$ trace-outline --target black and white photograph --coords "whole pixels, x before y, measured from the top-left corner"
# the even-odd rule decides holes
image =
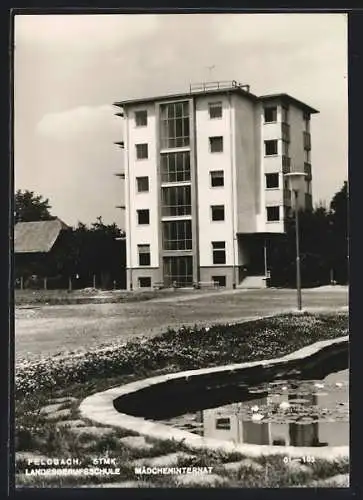
[[[14,433],[16,490],[54,488],[185,488],[350,488],[349,356],[348,111],[348,17],[346,12],[190,13],[78,11],[71,13],[15,13],[13,37],[14,289]]]

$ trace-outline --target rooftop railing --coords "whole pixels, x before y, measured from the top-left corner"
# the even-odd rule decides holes
[[[247,92],[250,92],[250,85],[242,84],[233,79],[232,81],[222,81],[206,82],[196,83],[190,84],[190,93],[197,92],[205,92],[213,90],[220,90],[234,88],[239,88]]]

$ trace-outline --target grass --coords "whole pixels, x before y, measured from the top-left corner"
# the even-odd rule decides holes
[[[15,290],[15,302],[16,306],[33,305],[59,305],[76,304],[99,303],[141,302],[157,298],[167,297],[171,294],[185,295],[184,291],[168,289],[154,290],[137,290],[132,292],[124,290],[101,290],[89,288],[90,289],[76,290],[33,290],[29,289],[19,290]]]
[[[243,455],[188,449],[184,444],[171,441],[148,440],[152,446],[149,450],[130,449],[119,441],[121,437],[135,434],[122,429],[114,429],[112,434],[97,439],[93,436],[75,436],[68,428],[59,428],[56,422],[48,422],[38,410],[55,398],[69,396],[75,397],[78,401],[62,404],[62,408],[70,408],[71,412],[69,419],[79,419],[78,403],[89,394],[145,377],[187,369],[191,369],[281,356],[316,341],[346,335],[348,331],[348,314],[343,312],[338,314],[320,314],[284,315],[236,325],[221,325],[210,328],[182,328],[176,331],[170,329],[161,336],[109,347],[101,351],[96,349],[80,356],[60,356],[34,363],[24,362],[18,365],[16,372],[16,421],[15,444],[17,451],[32,451],[46,456],[69,457],[79,457],[84,465],[91,464],[94,456],[105,456],[116,457],[121,474],[107,478],[87,477],[35,477],[22,475],[26,466],[25,461],[17,463],[18,485],[59,487],[102,482],[138,480],[131,462],[135,459],[157,456],[177,451],[183,451],[195,457],[186,461],[188,466],[213,466],[225,480],[228,487],[275,487],[305,485],[313,481],[349,472],[349,464],[347,460],[334,463],[319,461],[308,465],[308,471],[291,471],[282,461],[282,457],[269,457],[255,460],[265,468],[263,474],[246,466],[236,472],[223,470],[223,463],[241,460]],[[177,486],[176,478],[171,476],[142,476],[149,484],[162,487]]]

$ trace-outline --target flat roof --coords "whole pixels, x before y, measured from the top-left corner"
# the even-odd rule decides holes
[[[274,94],[264,95],[259,97],[259,100],[264,101],[270,100],[277,99],[284,101],[287,103],[295,104],[296,106],[306,110],[307,111],[312,114],[320,113],[319,112],[319,111],[303,102],[285,93],[277,93],[279,94]]]
[[[240,93],[253,100],[257,100],[259,98],[250,92],[248,92],[239,87],[232,86],[228,88],[225,87],[205,90],[186,92],[174,94],[168,94],[160,96],[132,99],[113,103],[114,106],[122,107],[131,104],[137,104],[141,103],[161,101],[170,99],[189,98],[194,96],[203,95],[207,95],[234,92]]]
[[[185,92],[181,93],[167,94],[159,96],[131,99],[112,103],[113,105],[121,108],[128,105],[133,105],[145,103],[163,101],[171,99],[190,98],[194,96],[210,95],[233,92],[241,94],[254,101],[265,101],[277,99],[284,101],[288,104],[292,104],[312,114],[320,113],[319,111],[305,103],[285,93],[281,93],[258,96],[238,86],[232,86],[228,88],[224,87],[204,90]]]

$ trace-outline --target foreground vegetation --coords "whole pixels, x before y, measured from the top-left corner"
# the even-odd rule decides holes
[[[69,486],[88,483],[93,485],[101,481],[136,481],[132,460],[143,457],[153,457],[176,451],[188,453],[189,458],[177,458],[177,465],[200,466],[214,466],[213,472],[221,476],[225,487],[265,487],[309,485],[338,474],[346,474],[349,469],[348,459],[331,463],[320,460],[314,464],[293,470],[278,457],[260,458],[235,470],[226,470],[224,463],[242,460],[243,455],[189,450],[182,443],[149,440],[144,449],[131,449],[121,442],[120,438],[134,434],[120,429],[113,429],[112,433],[95,438],[94,434],[75,435],[70,428],[59,425],[60,421],[79,419],[78,406],[81,400],[90,394],[110,387],[157,374],[282,356],[317,341],[346,335],[348,331],[348,314],[344,312],[338,314],[321,314],[283,315],[242,324],[222,325],[206,328],[182,328],[178,331],[170,330],[161,336],[96,349],[80,355],[58,356],[33,363],[24,360],[18,364],[16,371],[16,450],[32,452],[49,457],[80,457],[84,465],[91,462],[93,457],[106,455],[117,458],[122,475],[105,478],[28,477],[23,475],[25,460],[20,455],[17,463],[18,485],[49,486]],[[68,410],[58,418],[50,421],[39,409],[56,398],[73,397],[59,408]],[[148,486],[177,486],[175,476],[147,476]]]

